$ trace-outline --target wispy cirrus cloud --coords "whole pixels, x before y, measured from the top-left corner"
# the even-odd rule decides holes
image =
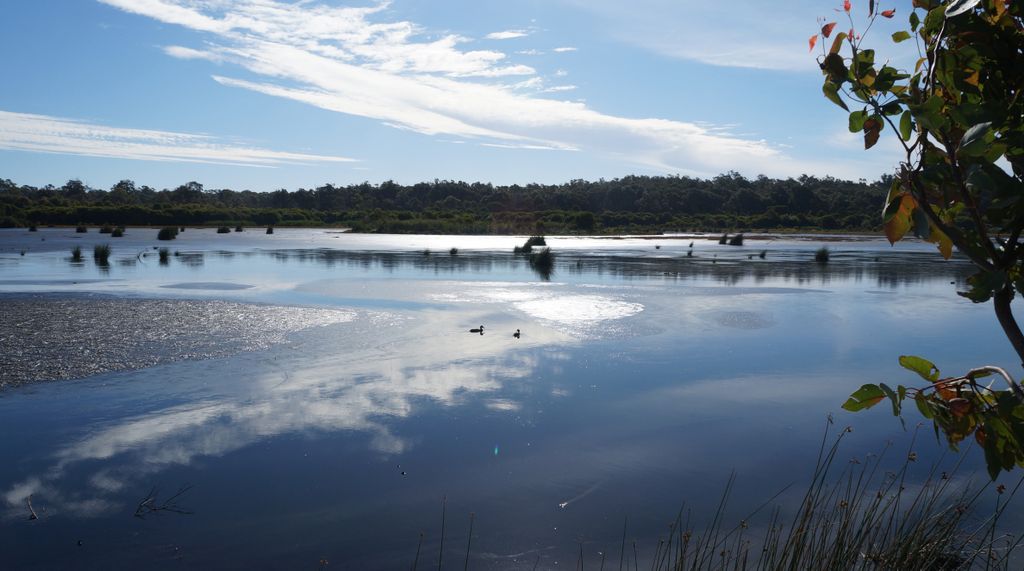
[[[227,144],[211,136],[153,130],[118,128],[72,119],[32,114],[15,113],[0,110],[0,150],[26,151],[136,160],[186,162],[265,167],[283,164],[327,162],[351,162],[357,160],[349,158],[285,152]]]
[[[571,86],[547,86],[533,67],[514,62],[502,51],[469,49],[471,39],[456,35],[431,36],[411,21],[386,21],[388,2],[365,7],[335,7],[313,1],[294,3],[264,0],[98,0],[109,5],[167,23],[180,25],[204,34],[202,48],[167,49],[172,57],[204,58],[237,66],[256,77],[243,79],[223,70],[213,78],[223,85],[297,101],[341,113],[376,119],[387,125],[424,134],[474,139],[479,143],[529,149],[579,150],[662,171],[709,174],[738,167],[773,175],[807,171],[771,144],[695,123],[657,118],[635,118],[606,114],[578,102],[553,99],[552,93],[569,91]],[[510,85],[500,81],[520,77]],[[573,51],[568,45],[554,51]]]

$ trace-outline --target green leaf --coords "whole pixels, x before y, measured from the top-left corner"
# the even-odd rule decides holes
[[[924,393],[918,392],[914,399],[919,411],[926,419],[933,419],[934,415],[929,405],[928,406],[927,398]]]
[[[892,34],[892,39],[895,43],[899,43],[907,40],[911,38],[911,34],[906,31],[900,31]]]
[[[988,136],[991,132],[991,122],[985,122],[972,126],[962,137],[958,151],[958,155],[963,156],[975,156],[984,153],[987,149]]]
[[[868,116],[867,111],[865,110],[850,112],[849,119],[849,130],[851,133],[861,131]]]
[[[877,385],[871,384],[865,384],[850,396],[850,397],[842,406],[843,409],[853,412],[864,410],[872,407],[885,398],[885,394],[881,388]]]
[[[980,303],[988,301],[996,292],[1001,290],[1007,285],[1007,276],[1005,272],[997,271],[994,272],[982,271],[969,277],[966,281],[971,288],[965,292],[956,292],[960,295],[967,298],[976,303]]]
[[[912,113],[908,110],[903,112],[901,117],[899,126],[901,138],[905,141],[909,141],[913,133]]]
[[[934,364],[924,358],[913,356],[904,355],[899,357],[899,364],[904,368],[916,373],[924,379],[930,382],[934,382],[939,379],[940,372]]]
[[[879,388],[882,390],[886,397],[890,399],[892,406],[894,416],[900,416],[901,408],[901,400],[895,392],[890,387],[883,383],[879,383]]]
[[[827,79],[823,86],[823,92],[826,98],[845,110],[850,111],[847,105],[838,94],[839,85]]]
[[[930,221],[923,209],[920,206],[914,209],[912,216],[914,227],[914,231],[915,235],[925,240],[929,240],[931,232],[931,226]]]

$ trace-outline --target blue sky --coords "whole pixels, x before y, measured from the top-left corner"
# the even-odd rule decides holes
[[[40,0],[6,2],[2,10],[0,117],[0,177],[26,184],[61,184],[72,177],[104,189],[125,178],[162,189],[195,180],[211,188],[268,190],[391,180],[406,184],[438,178],[507,184],[621,177],[630,174],[674,174],[709,177],[732,169],[748,176],[794,177],[809,174],[872,180],[893,169],[899,156],[886,140],[865,152],[857,135],[847,133],[844,113],[821,96],[821,75],[806,45],[819,16],[836,19],[833,3],[803,0],[782,3],[744,0],[718,4],[685,0],[397,0],[388,2],[333,0]],[[903,21],[910,3],[902,0],[889,4]],[[877,30],[876,45],[886,47],[887,30]]]

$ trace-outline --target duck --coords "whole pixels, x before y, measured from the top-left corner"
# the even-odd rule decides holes
[[[519,339],[521,335],[520,329],[517,329],[515,333],[513,335],[514,338]]]
[[[468,331],[471,333],[478,333],[482,335],[484,334],[484,326],[480,324],[479,328],[473,328]]]

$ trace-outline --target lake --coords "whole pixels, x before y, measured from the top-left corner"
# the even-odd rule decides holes
[[[190,227],[173,241],[159,242],[154,229],[129,228],[122,239],[64,228],[0,229],[0,304],[0,568],[16,569],[80,568],[409,569],[420,550],[420,568],[437,568],[444,512],[444,568],[484,569],[558,569],[619,559],[624,530],[642,565],[683,505],[697,522],[715,510],[731,473],[737,476],[726,513],[735,522],[791,483],[794,491],[772,500],[787,509],[810,478],[830,414],[833,433],[852,425],[841,452],[844,461],[880,452],[890,442],[895,465],[907,455],[920,416],[909,410],[906,431],[884,405],[855,415],[840,409],[847,396],[863,383],[915,384],[915,377],[897,365],[899,354],[922,355],[950,374],[987,363],[1022,374],[990,308],[955,295],[972,271],[963,259],[943,260],[930,244],[848,236],[748,237],[744,246],[718,245],[717,236],[547,238],[557,259],[549,276],[512,252],[526,237],[357,235],[322,229],[256,229],[226,234]],[[935,463],[954,461],[927,425],[915,437],[918,479]],[[982,453],[970,446],[956,478],[985,482]],[[113,246],[109,264],[95,264],[91,253],[98,242]],[[818,265],[813,255],[826,244],[831,261]],[[1006,526],[1024,528],[1021,516],[1010,512]],[[69,260],[74,246],[82,248],[82,262]]]

